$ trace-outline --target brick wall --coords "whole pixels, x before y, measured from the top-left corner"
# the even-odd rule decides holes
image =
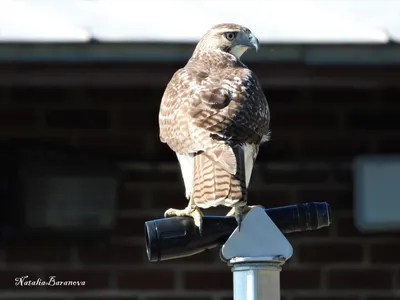
[[[135,166],[126,177],[124,192],[118,206],[118,223],[110,243],[90,244],[28,240],[22,245],[6,245],[0,252],[0,299],[100,299],[163,300],[176,299],[231,300],[232,275],[226,265],[219,261],[218,252],[214,251],[181,260],[150,264],[145,256],[143,233],[143,221],[161,217],[165,209],[171,207],[184,207],[183,187],[175,156],[167,147],[159,142],[157,124],[158,106],[163,89],[129,88],[54,88],[1,88],[0,137],[31,137],[60,142],[87,148],[115,151],[123,158],[137,160]],[[285,300],[375,300],[400,299],[400,242],[398,233],[362,234],[354,226],[352,210],[352,181],[351,162],[354,155],[368,153],[391,153],[400,151],[400,105],[398,101],[400,90],[378,90],[289,88],[266,89],[272,112],[272,141],[262,148],[251,186],[250,203],[261,204],[266,207],[312,201],[327,201],[332,205],[334,221],[331,227],[317,231],[287,236],[294,247],[294,255],[286,265],[281,275],[282,295]],[[59,280],[86,280],[88,286],[71,288],[15,288],[14,277],[28,275],[34,278],[56,275]]]

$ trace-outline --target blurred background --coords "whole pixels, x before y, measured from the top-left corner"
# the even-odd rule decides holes
[[[180,1],[0,0],[0,134],[2,167],[0,173],[1,213],[0,228],[0,299],[34,299],[227,300],[232,299],[232,273],[219,258],[218,249],[184,259],[149,264],[146,257],[143,225],[145,221],[161,217],[168,207],[186,207],[183,184],[175,154],[158,139],[158,110],[164,88],[176,70],[185,65],[200,37],[213,25],[224,22],[235,22],[249,27],[261,42],[261,50],[244,54],[243,60],[259,77],[270,105],[272,140],[261,149],[250,187],[249,203],[272,207],[314,201],[329,202],[333,212],[333,225],[317,231],[287,235],[294,248],[294,255],[285,265],[281,275],[282,298],[286,300],[400,300],[400,161],[396,155],[400,150],[400,2],[396,0],[314,0]],[[48,281],[51,275],[58,281],[86,281],[85,286],[16,286],[15,279],[26,275],[33,281]]]

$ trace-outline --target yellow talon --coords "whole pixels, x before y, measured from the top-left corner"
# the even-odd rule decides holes
[[[241,225],[241,223],[246,214],[255,206],[251,206],[246,205],[242,206],[236,206],[231,209],[226,216],[234,216],[237,222],[238,226],[238,230],[240,231]]]
[[[195,226],[199,229],[200,235],[202,234],[203,213],[202,212],[197,206],[189,206],[184,209],[180,210],[172,208],[168,209],[164,214],[164,217],[181,216],[188,216],[193,218]]]

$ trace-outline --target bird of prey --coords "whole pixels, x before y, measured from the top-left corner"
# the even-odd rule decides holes
[[[244,216],[252,206],[247,206],[247,192],[254,163],[258,154],[260,144],[269,140],[270,113],[267,101],[257,77],[240,59],[243,53],[250,48],[258,50],[259,42],[249,29],[237,24],[225,23],[214,26],[201,38],[186,65],[175,72],[167,86],[160,103],[159,118],[160,140],[168,145],[176,154],[180,165],[189,205],[184,209],[168,209],[163,216],[192,216],[201,234],[203,209],[219,206],[223,206],[231,208],[227,215],[235,217],[239,227]]]

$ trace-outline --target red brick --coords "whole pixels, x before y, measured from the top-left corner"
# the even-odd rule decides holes
[[[372,109],[370,110],[355,110],[348,113],[346,117],[347,121],[347,125],[349,130],[354,130],[365,131],[369,130],[392,131],[394,132],[400,130],[400,122],[398,118],[399,112],[394,110]]]
[[[108,245],[100,246],[84,245],[80,246],[78,251],[80,260],[85,264],[124,264],[143,261],[146,251],[144,245],[140,246],[126,245],[118,245],[106,244]]]
[[[77,136],[76,143],[81,147],[87,149],[92,149],[124,155],[145,155],[148,151],[148,147],[138,147],[138,145],[146,145],[148,138],[148,132],[142,131],[137,131],[129,134],[129,136],[126,135],[122,136]]]
[[[41,102],[39,103],[50,102],[48,103],[54,102],[56,103],[68,101],[70,96],[71,88],[53,87],[45,86],[47,87],[23,87],[13,88],[10,95],[13,101],[23,102],[28,103],[34,103]]]
[[[115,235],[119,237],[144,237],[144,223],[148,221],[157,219],[164,218],[163,212],[157,212],[160,214],[156,214],[155,212],[151,215],[144,215],[136,217],[119,217],[117,220],[117,225]]]
[[[305,158],[309,158],[314,160],[318,158],[327,157],[342,158],[350,158],[356,155],[367,153],[370,153],[371,145],[370,141],[367,138],[363,139],[355,137],[344,137],[334,138],[334,140],[331,136],[321,135],[310,137],[305,136],[299,139],[299,155]]]
[[[84,282],[84,285],[66,286],[48,286],[45,288],[52,289],[62,289],[69,290],[74,289],[78,290],[97,289],[109,289],[109,283],[110,273],[103,271],[93,271],[81,270],[77,271],[57,270],[53,271],[46,271],[43,279],[46,281],[49,281],[51,276],[55,276],[55,281],[69,281]]]
[[[6,259],[8,263],[14,263],[18,264],[25,263],[64,263],[68,262],[70,254],[70,248],[68,244],[59,244],[55,243],[51,244],[41,243],[36,243],[30,242],[25,244],[11,245],[5,248]]]
[[[83,90],[85,97],[88,102],[103,103],[109,103],[111,104],[128,102],[128,101],[132,102],[132,97],[135,92],[135,88],[128,88],[120,87],[116,88],[108,87],[88,87]]]
[[[134,182],[141,181],[153,182],[155,186],[160,183],[181,184],[182,188],[184,185],[180,169],[177,163],[174,168],[170,170],[160,170],[156,168],[152,168],[147,170],[134,169],[134,168],[124,173],[125,181],[128,182]],[[150,167],[156,165],[148,163]]]
[[[250,204],[258,204],[263,206],[266,208],[271,208],[280,206],[284,206],[297,203],[295,198],[291,196],[291,193],[287,189],[273,190],[266,190],[258,189],[258,186],[255,182],[249,189],[248,196],[248,200]]]
[[[280,106],[286,107],[288,105],[292,106],[297,104],[298,102],[302,100],[302,96],[301,89],[289,87],[281,88],[271,87],[264,91],[268,98],[273,100],[270,104],[271,109],[272,108],[276,108]]]
[[[110,123],[109,114],[106,110],[94,109],[70,109],[66,110],[55,109],[49,110],[45,112],[46,125],[51,128],[76,129],[105,129],[109,127]]]
[[[122,188],[119,199],[117,204],[117,208],[122,211],[127,210],[142,208],[146,205],[143,203],[149,199],[146,194],[151,194],[151,192],[150,191],[146,191],[134,190],[130,188]]]
[[[331,244],[315,245],[316,244],[308,245],[302,245],[298,246],[297,251],[298,258],[301,263],[319,263],[330,262],[328,263],[337,262],[361,262],[363,257],[363,249],[362,245],[358,244],[352,244],[330,243]]]
[[[339,290],[334,294],[343,296],[331,297],[332,289],[325,291],[319,285],[320,270],[316,266],[312,269],[295,269],[298,263],[306,262],[325,263],[345,262],[340,252],[346,252],[353,263],[358,263],[362,256],[356,256],[358,250],[339,250],[335,248],[353,243],[352,237],[363,238],[362,245],[369,245],[371,263],[382,264],[398,263],[399,244],[393,238],[389,244],[385,237],[397,237],[399,233],[361,233],[355,228],[353,217],[341,217],[342,211],[347,210],[350,216],[352,205],[351,187],[345,191],[331,190],[301,190],[295,195],[288,190],[263,192],[259,186],[264,183],[268,186],[271,182],[298,185],[305,183],[325,183],[324,175],[319,178],[321,174],[311,175],[301,172],[281,172],[274,176],[275,171],[268,169],[251,188],[249,199],[251,204],[259,202],[267,207],[292,204],[296,202],[325,201],[330,203],[334,213],[333,226],[316,231],[287,235],[290,240],[297,239],[297,248],[295,263],[281,272],[282,286],[291,286],[285,294],[292,300],[354,300],[360,297],[348,297],[348,290],[358,290],[363,293],[364,300],[400,300],[389,291],[400,286],[400,282],[395,286],[386,286],[393,283],[393,277],[386,275],[390,270],[383,268],[373,269],[331,270],[328,274],[328,287]],[[321,130],[313,120],[305,120],[304,126],[310,129],[294,128],[294,120],[284,120],[285,112],[294,112],[296,118],[307,108],[311,101],[317,111],[328,103],[334,103],[338,110],[347,111],[348,101],[358,111],[356,104],[364,105],[366,96],[369,103],[373,103],[373,96],[367,96],[371,91],[360,91],[356,89],[327,89],[323,91],[309,90],[311,97],[305,99],[301,89],[287,92],[282,89],[275,91],[274,98],[271,108],[278,113],[278,122],[287,122],[287,127],[272,123],[272,141],[261,148],[258,161],[268,161],[304,159],[305,162],[323,158],[328,162],[332,162],[332,169],[327,170],[327,176],[336,182],[350,185],[352,180],[351,171],[334,168],[336,161],[347,160],[356,154],[371,152],[371,143],[377,143],[377,151],[383,153],[394,153],[400,146],[395,136],[389,136],[391,131],[385,131],[385,136],[368,131],[368,137],[354,136],[346,132],[324,136],[320,134],[330,125],[321,121]],[[80,146],[87,145],[95,149],[114,151],[122,154],[177,163],[175,155],[166,145],[159,142],[156,122],[151,124],[152,130],[135,133],[128,128],[136,128],[138,120],[124,119],[125,124],[115,136],[111,136],[112,132],[107,132],[108,136],[79,136],[80,131],[70,135]],[[86,101],[98,102],[103,100],[102,106],[124,105],[133,111],[141,105],[151,106],[148,110],[154,113],[159,104],[161,88],[156,91],[145,88],[110,88],[100,87],[95,95],[91,95]],[[32,242],[28,242],[26,247],[9,246],[5,249],[7,261],[15,263],[28,263],[34,266],[42,267],[45,262],[66,263],[69,259],[69,246],[39,245],[31,246]],[[96,251],[79,248],[79,256],[86,266],[105,263],[118,264],[145,257],[145,253],[140,257],[140,245],[137,249],[117,245],[106,249],[99,247]],[[186,204],[183,183],[178,177],[168,182],[180,188],[170,192],[160,189],[151,189],[152,208],[159,211],[172,207],[183,208]],[[42,101],[66,101],[71,95],[71,90],[41,88],[39,92],[34,89],[24,89],[17,98],[12,92],[13,100],[26,102],[21,104],[32,103],[32,107]],[[125,236],[143,237],[143,222],[156,216],[151,214],[138,218],[123,218],[118,229]],[[153,289],[154,279],[160,272],[156,271],[139,272],[139,281],[135,282],[136,270],[132,270],[133,275],[125,277],[126,288],[134,289],[135,285],[145,289]],[[218,257],[211,257],[206,253],[171,262],[171,267],[165,280],[174,280],[174,266],[188,262],[195,264],[220,263]],[[349,244],[330,242],[331,253],[314,237],[315,245],[302,243],[302,239],[312,236],[328,236],[331,229],[337,229],[339,237],[347,238]],[[30,127],[26,135],[31,131],[31,121],[35,126],[36,116],[32,115],[32,120],[23,116],[3,119],[4,128]],[[160,182],[169,179],[169,175],[157,175],[153,179],[148,176],[132,176],[131,180],[135,182],[142,179],[155,186]],[[395,95],[386,96],[381,102],[390,103],[385,110],[393,110],[396,114],[400,104],[394,104],[397,99],[398,90]],[[7,278],[13,278],[22,274],[4,269],[0,274],[0,286],[7,287]],[[121,203],[120,210],[142,208],[142,202],[125,201]],[[301,297],[290,291],[290,289],[303,289],[312,290],[309,295]],[[392,128],[391,122],[380,125],[380,120],[375,120],[371,127]],[[125,199],[139,199],[141,194],[124,195]],[[231,284],[232,274],[226,269],[227,281]],[[372,293],[376,297],[369,296],[368,288],[379,290]],[[378,296],[381,288],[385,295],[392,294],[394,296]],[[174,282],[165,286],[172,291]],[[131,99],[149,99],[146,103]],[[70,109],[79,109],[72,101]],[[29,107],[24,107],[28,114],[32,113]],[[67,300],[73,296],[59,295]],[[128,136],[119,136],[124,130]],[[294,105],[300,108],[298,114],[295,110]],[[32,274],[33,278],[39,274]]]
[[[121,271],[118,275],[118,288],[122,289],[143,290],[155,290],[174,289],[174,282],[175,280],[173,271],[157,270],[149,271],[151,270],[137,270],[133,271]]]
[[[151,107],[144,105],[130,109],[124,108],[119,112],[118,117],[119,128],[125,130],[138,130],[144,128],[150,131],[155,131],[159,129],[158,121],[159,107]]]
[[[370,251],[371,261],[377,263],[389,263],[391,264],[396,262],[400,262],[400,243],[398,242],[386,242],[382,243],[378,243],[371,245]]]
[[[334,169],[333,171],[332,169],[333,178],[337,183],[351,185],[353,182],[353,174],[352,170],[348,169]]]
[[[151,136],[151,140],[152,138],[154,142],[152,151],[153,149],[153,158],[157,160],[158,161],[169,162],[178,163],[177,158],[175,152],[172,151],[167,144],[159,142],[159,138],[155,132],[153,132]]]
[[[330,176],[330,170],[299,170],[291,171],[267,169],[262,172],[262,178],[266,183],[271,184],[317,184],[326,183]]]
[[[153,87],[149,88],[145,87],[126,87],[122,86],[116,87],[102,87],[99,86],[95,87],[85,87],[84,92],[85,97],[88,102],[103,103],[109,103],[113,105],[117,104],[137,107],[146,106],[152,105],[158,108],[165,87]],[[155,101],[146,101],[149,99],[153,100]]]
[[[333,130],[338,128],[338,123],[339,119],[338,116],[334,110],[329,110],[309,107],[305,108],[301,107],[302,108],[290,109],[277,109],[273,110],[274,122],[273,124],[274,128],[278,128],[281,130],[287,130],[296,132],[300,131],[301,132],[308,130]]]
[[[12,109],[0,108],[0,128],[7,129],[22,129],[27,128],[25,129],[30,130],[37,125],[37,120],[34,109],[26,109],[20,108],[16,109]]]
[[[294,270],[286,269],[281,272],[280,276],[281,288],[284,290],[300,290],[315,289],[319,289],[321,282],[321,271],[317,269],[310,269]]]
[[[176,188],[160,189],[154,189],[152,192],[152,208],[157,209],[161,209],[165,210],[169,208],[183,208],[187,206],[188,201],[185,196],[185,191],[183,181],[180,186]]]
[[[353,217],[341,217],[336,219],[335,223],[337,227],[337,231],[339,236],[346,237],[375,237],[379,238],[392,237],[398,237],[399,233],[397,232],[363,232],[359,231],[355,225],[355,221]]]
[[[71,136],[58,136],[56,133],[55,136],[46,136],[38,138],[38,141],[39,139],[41,143],[52,145],[57,145],[61,147],[73,148],[74,147],[73,142],[73,137]]]
[[[324,189],[322,190],[299,190],[297,193],[297,202],[301,203],[306,202],[328,202],[331,207],[333,211],[344,210],[348,210],[352,209],[353,205],[353,193],[351,189],[340,190],[336,189]]]
[[[125,217],[121,217],[117,219],[117,222],[116,235],[122,237],[127,237],[142,236],[144,239],[144,223],[147,221],[159,218],[163,218],[163,216],[158,216],[152,215],[154,216],[145,216],[133,218]]]
[[[397,87],[389,87],[391,88],[386,88],[379,91],[380,93],[380,99],[381,103],[385,103],[385,106],[389,104],[398,106],[399,104],[398,100],[400,97],[400,89]]]
[[[314,105],[321,105],[332,104],[336,106],[341,106],[345,107],[348,105],[356,105],[354,104],[364,105],[367,103],[378,101],[378,95],[374,90],[366,89],[337,88],[328,88],[324,87],[320,88],[313,88],[308,88],[307,99]]]
[[[16,278],[19,283],[19,278],[26,276],[28,276],[27,280],[36,280],[39,278],[44,279],[40,274],[39,272],[29,271],[21,271],[7,270],[3,270],[1,271],[0,272],[0,289],[3,290],[17,290],[21,291],[28,288],[30,289],[34,288],[35,289],[39,289],[39,287],[21,287],[20,285],[16,286]]]
[[[271,157],[278,161],[289,159],[293,157],[296,152],[297,148],[296,135],[292,138],[293,137],[282,137],[275,129],[272,134],[271,141],[261,146],[259,152],[256,162],[257,163],[270,161]]]
[[[374,269],[366,269],[364,270],[334,270],[330,271],[328,278],[328,284],[329,288],[334,289],[377,290],[383,290],[392,288],[392,279],[394,275],[394,271],[390,270]]]
[[[359,231],[355,225],[355,221],[353,217],[342,217],[338,219],[337,219],[335,223],[336,223],[338,235],[340,236],[347,237],[353,237],[365,235],[363,233]]]
[[[195,290],[233,290],[233,276],[231,272],[227,269],[226,271],[200,271],[186,272],[183,277],[184,277],[184,285],[186,289]]]
[[[378,146],[378,153],[387,154],[396,154],[400,152],[400,142],[397,136],[393,137],[389,137],[385,138],[385,137],[379,139]]]

